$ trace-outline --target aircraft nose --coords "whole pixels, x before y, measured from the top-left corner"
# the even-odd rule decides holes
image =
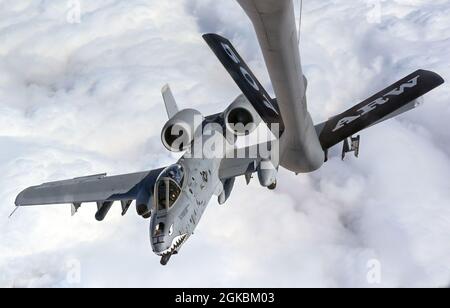
[[[169,248],[165,243],[153,243],[152,245],[154,253],[158,254],[162,252],[163,252]],[[152,240],[155,241],[155,239]]]
[[[151,227],[150,231],[150,235],[151,243],[153,250],[156,254],[163,252],[168,249],[170,248],[170,240],[167,234],[168,229],[167,231],[166,229],[167,227],[164,221],[160,221]]]
[[[165,251],[170,248],[171,242],[169,238],[164,235],[158,236],[151,235],[151,245],[154,253],[158,254]]]

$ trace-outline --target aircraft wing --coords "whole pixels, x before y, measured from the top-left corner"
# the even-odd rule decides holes
[[[271,161],[273,166],[278,168],[279,164],[279,145],[278,141],[271,141],[269,142],[263,143],[239,149],[235,149],[232,158],[223,159],[219,171],[219,176],[221,180],[225,180],[245,175],[249,176],[258,171],[258,168],[262,161]]]
[[[84,203],[96,202],[102,204],[107,202],[122,201],[130,203],[138,197],[139,192],[143,189],[148,189],[153,186],[163,169],[160,169],[146,172],[107,177],[106,174],[77,178],[70,180],[48,183],[26,189],[18,195],[15,203],[17,207],[24,206],[58,204],[77,204],[78,206]]]
[[[236,158],[238,159],[224,159],[222,162],[219,174],[220,180],[225,180],[241,176],[255,173],[260,162],[260,159],[241,158],[243,159]]]

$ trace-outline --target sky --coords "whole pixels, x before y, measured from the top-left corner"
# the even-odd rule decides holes
[[[229,201],[224,207],[212,200],[194,235],[167,267],[161,267],[149,244],[149,222],[137,216],[133,209],[123,218],[117,205],[102,224],[94,221],[95,205],[86,205],[72,218],[69,206],[22,208],[9,220],[16,195],[26,187],[50,181],[106,172],[112,175],[153,169],[175,162],[177,157],[166,151],[160,141],[160,132],[167,119],[160,93],[161,86],[169,82],[181,108],[196,108],[206,115],[222,111],[241,93],[202,39],[201,33],[215,32],[229,37],[265,86],[272,89],[253,28],[236,1],[192,0],[165,1],[147,0],[36,1],[32,0],[0,1],[0,175],[0,287],[427,287],[445,287],[450,285],[450,120],[450,91],[447,84],[427,95],[423,107],[363,132],[360,159],[349,157],[342,163],[338,147],[332,151],[330,161],[315,173],[296,176],[281,169],[276,192],[265,190],[256,181],[249,186],[240,178]],[[304,71],[308,79],[308,107],[315,122],[319,123],[347,109],[419,68],[433,70],[450,80],[450,3],[445,0],[387,0],[383,1],[305,0],[303,6],[301,53]]]

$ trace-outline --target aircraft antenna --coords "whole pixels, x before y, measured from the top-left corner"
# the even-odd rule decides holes
[[[9,215],[8,219],[10,219],[16,212],[19,208],[20,207],[16,207],[13,212]]]

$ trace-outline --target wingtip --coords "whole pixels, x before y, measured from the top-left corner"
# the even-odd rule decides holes
[[[216,35],[215,33],[206,33],[201,36],[205,39],[211,36]]]
[[[444,78],[439,74],[433,71],[424,69],[419,69],[418,72],[425,73],[429,75],[429,76],[434,78],[436,82],[437,86],[439,86],[445,83],[446,82]]]
[[[220,35],[216,33],[205,33],[207,34],[203,34],[202,37],[204,40],[208,42],[209,39],[212,38],[216,38],[220,40],[226,41],[230,41],[228,39],[223,36]]]
[[[15,206],[17,207],[21,207],[26,205],[25,199],[26,200],[25,196],[27,192],[32,188],[30,187],[20,192],[17,196],[15,200]]]
[[[16,212],[19,208],[23,206],[23,196],[26,190],[23,191],[17,195],[17,196],[14,203],[15,207],[11,214],[10,214],[8,218],[11,219],[12,217]]]
[[[440,75],[436,73],[435,73],[438,77],[440,84],[441,85],[447,82],[446,81],[441,75]]]
[[[446,82],[444,78],[439,74],[435,72],[431,71],[429,71],[434,77],[436,81],[436,87],[438,87],[442,85]]]
[[[18,194],[16,198],[14,203],[16,207],[18,207],[22,206],[23,193],[25,192],[20,192],[22,193]]]

